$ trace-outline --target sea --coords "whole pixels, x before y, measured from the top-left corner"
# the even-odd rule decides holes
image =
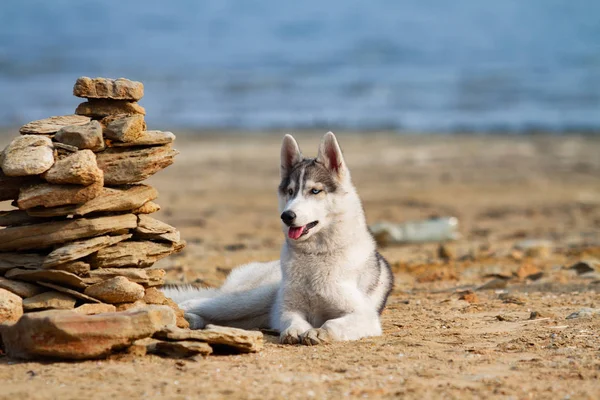
[[[78,76],[124,77],[145,83],[145,96],[140,102],[147,110],[147,124],[159,128],[202,130],[224,129],[247,130],[339,129],[365,131],[388,130],[402,132],[534,132],[600,132],[600,0],[412,0],[309,0],[293,1],[271,0],[1,0],[0,5],[0,127],[16,127],[31,120],[72,113],[80,100],[72,96],[72,87]]]

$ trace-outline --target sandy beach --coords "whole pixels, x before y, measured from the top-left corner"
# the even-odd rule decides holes
[[[0,356],[0,399],[190,398],[394,398],[554,398],[593,399],[600,398],[600,314],[565,319],[583,308],[600,309],[600,271],[581,275],[565,268],[578,261],[600,257],[600,137],[535,135],[399,135],[380,133],[351,134],[342,132],[337,134],[370,224],[380,221],[400,222],[439,216],[457,216],[462,238],[445,246],[449,257],[440,257],[438,243],[387,246],[379,249],[392,265],[397,283],[382,317],[384,336],[318,347],[282,346],[270,335],[265,350],[257,354],[212,357],[193,360],[178,360],[151,356],[117,355],[108,360],[71,363],[22,362]],[[279,180],[279,152],[282,135],[226,132],[197,135],[179,133],[174,147],[181,151],[174,164],[148,181],[160,191],[158,218],[178,228],[188,245],[183,252],[161,261],[157,266],[167,270],[168,282],[218,286],[232,268],[246,262],[278,259],[282,239],[275,191]],[[296,136],[305,155],[314,157],[322,132],[304,132]],[[514,246],[527,239],[547,241],[527,251],[515,251]],[[4,148],[16,130],[0,134],[0,145]],[[490,290],[473,290],[494,279],[502,281]]]

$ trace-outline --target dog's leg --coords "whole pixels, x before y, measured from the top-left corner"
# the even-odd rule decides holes
[[[351,313],[339,318],[328,320],[319,328],[309,330],[302,335],[302,343],[308,345],[314,345],[328,342],[333,340],[337,341],[356,340],[364,337],[381,335],[382,331],[378,312],[373,309],[362,309],[362,310]]]
[[[284,311],[281,316],[280,323],[280,342],[283,344],[297,344],[301,342],[301,337],[303,333],[313,328],[311,324],[307,322],[305,318],[301,313],[294,311]]]

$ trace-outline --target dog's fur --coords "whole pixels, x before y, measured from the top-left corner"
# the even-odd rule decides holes
[[[251,263],[234,269],[220,289],[164,288],[165,294],[175,300],[185,312],[193,328],[201,328],[208,323],[244,328],[268,328],[280,331],[280,342],[290,344],[317,344],[333,340],[355,340],[363,337],[381,335],[382,331],[379,318],[393,285],[393,276],[386,260],[377,252],[375,243],[367,227],[363,209],[334,134],[330,132],[323,137],[316,159],[303,158],[295,139],[289,135],[284,136],[281,152],[281,183],[279,187],[279,207],[282,214],[282,226],[286,239],[281,251],[281,260],[267,263]]]

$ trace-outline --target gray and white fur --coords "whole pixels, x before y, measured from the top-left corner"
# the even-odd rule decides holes
[[[323,137],[316,158],[303,158],[297,143],[291,135],[285,135],[281,150],[281,183],[278,189],[282,228],[286,238],[282,247],[280,260],[266,263],[249,263],[233,270],[222,287],[218,289],[197,289],[190,287],[168,287],[163,289],[166,295],[174,299],[184,311],[193,328],[201,328],[208,323],[249,329],[256,328],[269,328],[279,331],[281,343],[313,345],[334,340],[354,340],[364,337],[382,335],[380,316],[393,285],[393,276],[388,263],[377,251],[375,243],[368,229],[360,200],[351,181],[350,174],[335,136],[330,132]]]

